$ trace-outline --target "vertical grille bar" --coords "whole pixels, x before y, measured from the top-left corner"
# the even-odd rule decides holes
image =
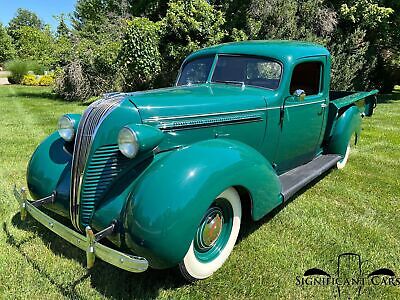
[[[71,174],[70,199],[70,216],[72,224],[77,230],[81,231],[79,221],[79,210],[82,179],[85,169],[86,163],[91,147],[94,136],[98,127],[106,116],[117,106],[124,100],[123,94],[117,94],[99,100],[91,104],[84,113],[79,124],[75,140],[72,163]]]

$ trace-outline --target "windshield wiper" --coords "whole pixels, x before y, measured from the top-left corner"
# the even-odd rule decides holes
[[[216,80],[213,82],[219,83],[234,84],[238,85],[236,84],[238,84],[242,86],[243,88],[245,85],[246,84],[242,81],[238,81],[224,80]]]

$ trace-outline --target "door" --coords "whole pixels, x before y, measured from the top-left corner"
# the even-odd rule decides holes
[[[326,60],[325,56],[319,57],[312,57],[300,60],[296,64],[293,69],[291,76],[290,84],[287,88],[286,94],[281,113],[281,134],[276,159],[277,169],[279,173],[283,172],[308,162],[314,158],[321,134],[321,129],[323,124],[327,99],[326,91],[324,92],[323,72]]]

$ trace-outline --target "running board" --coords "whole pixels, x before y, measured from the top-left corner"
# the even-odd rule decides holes
[[[283,201],[286,201],[305,186],[324,173],[336,165],[337,162],[343,158],[339,155],[333,154],[328,154],[326,155],[322,155],[314,159],[308,163],[300,166],[285,173],[279,176],[279,179],[281,183],[282,189],[281,193],[283,197]]]

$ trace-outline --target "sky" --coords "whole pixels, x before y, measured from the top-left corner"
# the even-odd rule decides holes
[[[7,25],[10,20],[14,17],[18,8],[24,8],[29,10],[37,14],[42,21],[46,24],[50,24],[53,30],[55,30],[58,24],[58,21],[52,17],[55,15],[59,15],[64,12],[66,15],[74,10],[76,0],[12,0],[0,0],[0,21],[3,25]]]

